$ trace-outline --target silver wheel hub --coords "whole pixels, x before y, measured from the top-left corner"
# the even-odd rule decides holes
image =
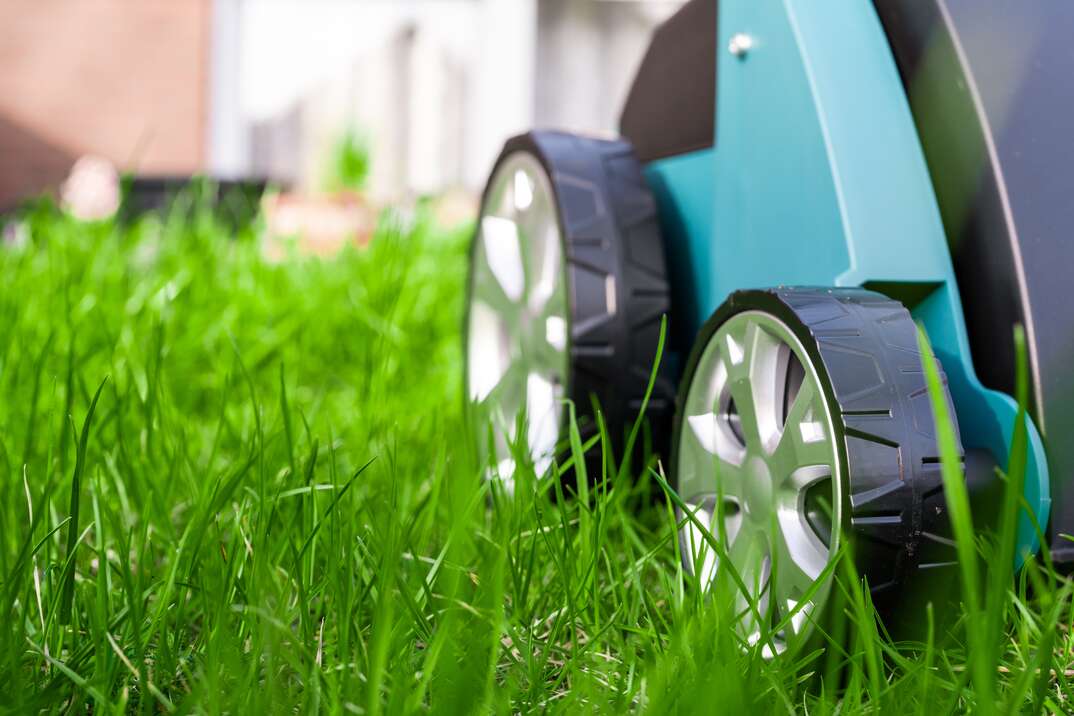
[[[568,376],[569,309],[562,238],[551,184],[541,164],[528,153],[518,152],[504,159],[491,179],[473,251],[467,353],[467,393],[493,423],[496,473],[511,486],[516,466],[511,456],[511,445],[522,441],[539,477],[551,465],[559,435]],[[487,445],[484,421],[478,421],[480,445]]]
[[[812,620],[827,599],[831,578],[824,572],[837,545],[843,498],[831,411],[821,389],[818,373],[800,341],[784,323],[761,311],[748,311],[732,316],[718,329],[703,352],[686,396],[677,460],[678,491],[689,508],[718,541],[747,588],[745,595],[732,579],[721,578],[720,563],[701,530],[689,522],[679,534],[687,567],[708,587],[723,585],[733,590],[738,629],[746,644],[764,642],[763,651],[768,658],[787,649],[812,631]]]

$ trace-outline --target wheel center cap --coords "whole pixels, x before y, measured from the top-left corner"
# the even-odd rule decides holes
[[[744,493],[747,514],[755,521],[767,522],[771,511],[773,490],[773,483],[770,471],[766,462],[761,457],[752,457],[746,462]]]

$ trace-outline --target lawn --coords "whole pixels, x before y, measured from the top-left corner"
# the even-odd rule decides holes
[[[77,222],[42,203],[0,249],[0,681],[0,708],[18,712],[435,713],[561,711],[897,713],[1069,711],[1073,655],[1069,583],[1038,558],[1013,577],[996,539],[963,540],[964,604],[952,618],[912,603],[920,629],[915,642],[885,632],[845,559],[838,564],[842,608],[815,647],[772,661],[738,642],[728,599],[710,598],[678,565],[675,514],[665,498],[659,462],[635,466],[629,477],[572,494],[571,482],[522,476],[513,496],[484,481],[463,408],[461,335],[468,230],[439,228],[428,211],[384,215],[372,245],[323,260],[294,254],[281,262],[267,262],[252,230],[229,231],[195,201],[183,210],[131,224]],[[967,515],[954,510],[964,535],[974,536]]]

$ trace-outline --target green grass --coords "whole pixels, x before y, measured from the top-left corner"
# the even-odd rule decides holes
[[[409,219],[386,217],[371,248],[323,260],[295,256],[279,265],[266,262],[249,232],[232,238],[203,210],[130,226],[79,224],[43,206],[28,218],[25,244],[0,249],[0,706],[16,712],[326,712],[338,713],[583,711],[885,713],[1070,710],[1071,584],[1034,559],[1018,576],[1006,569],[1017,502],[1011,497],[995,539],[980,538],[956,490],[949,493],[963,560],[966,604],[952,620],[914,603],[925,636],[918,642],[891,642],[845,558],[838,563],[837,612],[816,647],[771,663],[738,642],[727,600],[707,598],[678,562],[674,512],[663,498],[662,467],[652,462],[606,489],[618,466],[608,458],[592,487],[573,497],[555,480],[536,490],[527,474],[513,496],[483,483],[461,403],[461,325],[467,232],[438,229],[422,212]],[[945,479],[958,485],[958,465],[947,461]],[[1016,497],[1022,476],[1016,463],[1009,484]],[[585,447],[574,433],[574,455]]]

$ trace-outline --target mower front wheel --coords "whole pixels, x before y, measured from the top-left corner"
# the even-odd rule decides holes
[[[921,573],[933,574],[953,562],[933,419],[917,344],[916,326],[905,306],[882,295],[858,289],[782,289],[742,291],[732,295],[704,327],[686,368],[673,440],[673,485],[691,513],[719,540],[746,589],[728,579],[719,580],[720,561],[701,530],[686,521],[679,535],[685,567],[707,585],[722,584],[733,590],[739,630],[746,644],[762,643],[766,657],[794,649],[807,640],[825,611],[833,591],[833,561],[847,538],[859,573],[867,578],[874,603],[882,613],[890,612]]]

